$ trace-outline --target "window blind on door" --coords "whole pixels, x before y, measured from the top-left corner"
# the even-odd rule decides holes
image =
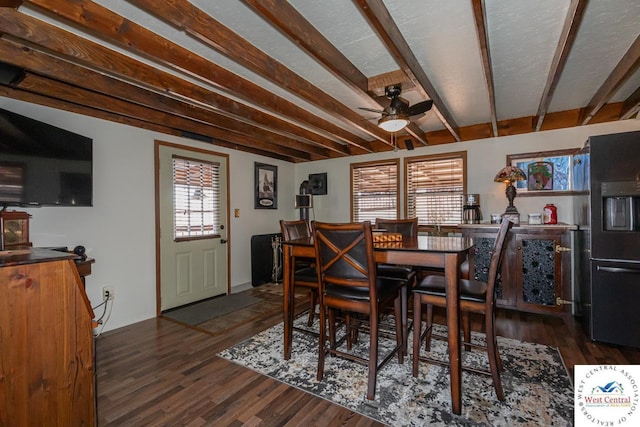
[[[174,239],[179,240],[215,236],[220,222],[220,212],[219,163],[186,158],[173,155],[173,191],[174,213]]]

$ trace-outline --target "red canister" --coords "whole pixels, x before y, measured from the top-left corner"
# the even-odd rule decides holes
[[[543,220],[544,224],[557,224],[557,209],[555,205],[553,204],[546,204],[543,210]]]

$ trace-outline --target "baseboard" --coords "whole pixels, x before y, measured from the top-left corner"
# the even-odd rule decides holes
[[[230,293],[232,294],[241,292],[252,288],[253,287],[251,282],[247,282],[245,283],[239,284],[231,287]]]

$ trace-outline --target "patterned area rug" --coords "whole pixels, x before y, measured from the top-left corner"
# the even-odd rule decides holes
[[[460,417],[451,413],[451,406],[448,367],[421,362],[418,379],[411,376],[411,357],[406,358],[403,365],[398,364],[396,356],[378,375],[375,401],[367,401],[366,396],[367,377],[365,367],[336,357],[328,357],[325,362],[324,380],[319,383],[316,379],[317,357],[317,338],[294,331],[293,351],[290,361],[283,360],[283,325],[279,324],[219,354],[224,358],[340,405],[385,424],[393,426],[464,426],[487,425],[493,426],[540,425],[570,426],[573,422],[573,393],[570,380],[557,348],[499,337],[499,346],[504,367],[501,377],[506,399],[504,403],[497,400],[490,377],[463,371],[463,410]],[[463,351],[463,365],[488,368],[486,352],[474,350],[470,352]],[[431,357],[446,360],[446,341],[432,340]],[[369,335],[361,334],[356,352],[367,352]],[[381,359],[392,346],[392,341],[380,338]],[[305,327],[306,316],[296,320],[296,326]],[[435,333],[446,334],[444,327],[437,327]],[[473,339],[478,341],[482,338],[475,333]]]

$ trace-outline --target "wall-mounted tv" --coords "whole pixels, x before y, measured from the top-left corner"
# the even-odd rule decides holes
[[[92,206],[92,139],[0,108],[0,207],[7,206]]]

